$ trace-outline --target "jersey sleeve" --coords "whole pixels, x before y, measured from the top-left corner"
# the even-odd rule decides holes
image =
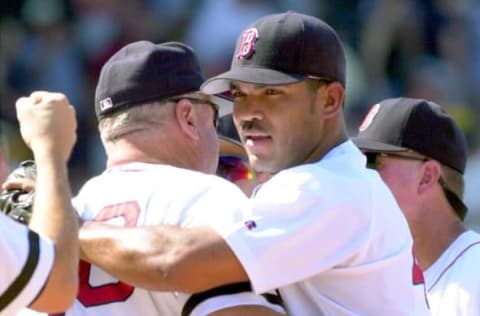
[[[4,215],[0,213],[0,224],[3,237],[0,240],[2,263],[0,266],[0,275],[1,279],[0,286],[0,314],[8,315],[12,315],[22,308],[30,305],[42,290],[49,276],[54,260],[54,247],[51,241],[28,229],[24,226],[15,222]]]
[[[243,221],[231,226],[213,226],[227,242],[248,274],[255,292],[260,293],[300,281],[327,270],[340,263],[355,257],[367,241],[370,233],[371,215],[368,207],[363,207],[368,199],[362,191],[355,186],[359,183],[344,177],[335,176],[328,172],[314,176],[299,167],[297,170],[285,171],[266,182],[251,200],[250,206],[244,213]]]

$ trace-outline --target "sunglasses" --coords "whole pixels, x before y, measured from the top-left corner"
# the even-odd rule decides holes
[[[441,187],[443,192],[449,203],[457,213],[461,220],[464,220],[467,212],[467,207],[459,197],[448,186],[448,185],[441,175],[438,181]],[[420,161],[424,162],[430,160],[430,158],[424,157],[412,156],[404,155],[396,153],[384,152],[364,152],[367,158],[367,168],[372,169],[377,169],[377,160],[379,156],[384,157],[391,157],[399,159],[411,160],[416,161]]]
[[[211,106],[214,111],[214,118],[213,122],[215,127],[219,126],[218,125],[219,119],[219,109],[218,105],[213,102],[209,100],[200,99],[196,98],[188,97],[180,97],[176,98],[169,98],[168,101],[172,102],[177,103],[182,100],[187,100],[191,102],[193,104],[206,104],[210,106]]]
[[[253,179],[254,174],[245,160],[238,156],[227,155],[223,155],[219,157],[219,161],[216,174],[232,182],[235,182],[239,180],[246,180]]]
[[[377,161],[378,157],[390,157],[400,159],[416,161],[426,161],[430,159],[426,158],[427,157],[412,156],[395,153],[387,152],[364,152],[365,155],[367,159],[367,168],[372,169],[377,169]]]

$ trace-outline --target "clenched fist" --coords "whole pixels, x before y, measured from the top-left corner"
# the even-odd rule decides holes
[[[66,96],[60,93],[54,93],[43,91],[35,91],[28,97],[19,98],[16,103],[17,118],[20,124],[20,131],[23,139],[36,155],[43,152],[53,153],[66,162],[69,158],[74,144],[76,140],[76,130],[77,122],[75,116],[75,109],[70,105]]]

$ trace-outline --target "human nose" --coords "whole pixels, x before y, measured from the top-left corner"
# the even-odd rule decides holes
[[[251,121],[256,120],[261,120],[264,118],[264,114],[259,105],[253,100],[245,100],[242,102],[234,102],[233,114],[236,119],[239,123]]]

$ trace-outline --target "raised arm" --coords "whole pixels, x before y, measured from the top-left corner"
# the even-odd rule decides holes
[[[32,149],[37,166],[37,181],[33,212],[29,225],[30,229],[52,240],[55,248],[55,256],[54,263],[46,284],[37,298],[30,307],[36,310],[48,312],[56,312],[64,310],[71,305],[76,295],[78,286],[78,229],[77,218],[72,206],[66,164],[76,139],[75,131],[76,127],[75,112],[64,95],[60,94],[43,92],[35,92],[29,97],[19,99],[16,105],[21,134],[28,146]]]
[[[248,281],[248,276],[236,257],[222,237],[212,229],[207,227],[185,228],[174,226],[162,226],[138,227],[134,228],[116,227],[96,222],[85,222],[80,230],[80,240],[81,258],[98,266],[120,279],[136,286],[154,290],[175,290],[190,293],[198,292],[221,285],[239,282]]]

